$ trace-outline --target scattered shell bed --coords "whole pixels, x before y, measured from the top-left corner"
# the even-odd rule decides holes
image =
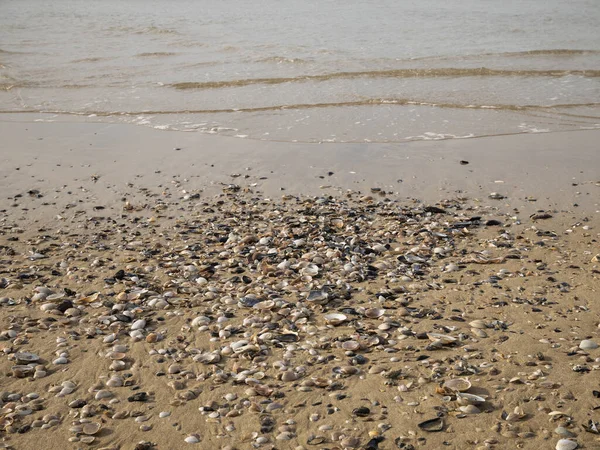
[[[3,448],[24,448],[50,438],[59,448],[146,449],[158,448],[273,449],[409,449],[598,448],[600,444],[600,331],[598,233],[586,218],[559,211],[529,217],[464,200],[448,200],[432,206],[396,201],[378,193],[372,196],[353,193],[338,197],[296,197],[286,194],[280,201],[266,198],[231,184],[218,197],[203,198],[185,193],[177,200],[148,192],[145,205],[125,202],[122,211],[78,215],[70,222],[31,230],[4,217],[0,230],[0,340],[1,350],[0,436]]]

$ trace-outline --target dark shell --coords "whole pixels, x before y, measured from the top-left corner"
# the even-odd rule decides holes
[[[427,420],[418,424],[418,427],[423,430],[429,432],[437,432],[442,431],[444,427],[444,423],[443,419],[438,417],[433,419]]]

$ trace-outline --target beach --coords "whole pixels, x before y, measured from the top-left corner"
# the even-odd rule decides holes
[[[594,0],[503,2],[483,0],[263,1],[1,0],[0,13],[0,448],[98,450],[409,450],[600,449],[600,3]]]
[[[15,449],[44,448],[158,449],[191,448],[248,449],[410,449],[599,448],[600,367],[599,256],[600,167],[597,130],[399,144],[308,144],[258,141],[154,130],[130,125],[27,121],[21,116],[9,116],[0,123],[2,199],[0,322],[2,390],[2,446]]]

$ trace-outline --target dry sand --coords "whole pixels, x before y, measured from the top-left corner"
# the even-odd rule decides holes
[[[3,444],[9,448],[232,449],[414,449],[554,448],[566,436],[583,448],[600,448],[600,434],[593,433],[600,419],[600,348],[579,349],[582,340],[600,343],[599,274],[600,155],[597,149],[598,131],[390,145],[312,145],[256,142],[150,130],[132,126],[74,123],[33,123],[1,122],[0,328]],[[443,383],[456,378],[469,379],[469,393],[486,397],[475,405]],[[424,431],[418,423],[442,417],[442,432]]]

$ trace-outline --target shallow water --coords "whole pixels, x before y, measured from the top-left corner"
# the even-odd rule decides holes
[[[39,112],[39,120],[64,120],[121,121],[159,128],[213,133],[250,138],[287,141],[390,142],[600,128],[600,4],[594,0],[502,2],[484,0],[453,2],[438,0],[383,0],[378,2],[306,1],[165,1],[3,0],[0,4],[0,112]]]

